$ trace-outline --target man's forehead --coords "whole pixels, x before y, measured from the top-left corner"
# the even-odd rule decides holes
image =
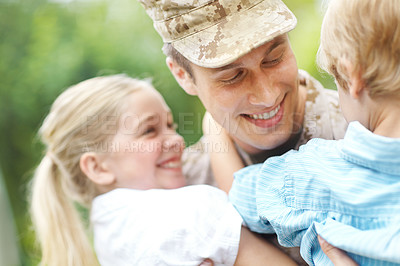
[[[253,53],[258,49],[266,51],[262,55],[266,55],[269,53],[275,48],[284,43],[288,42],[288,38],[286,33],[277,37],[270,41],[265,43],[258,47],[252,50],[248,53],[239,58],[235,61],[234,62],[224,66],[217,68],[213,68],[212,70],[216,71],[216,72],[228,69],[234,68],[240,65],[241,60],[245,57],[251,55],[249,54]]]

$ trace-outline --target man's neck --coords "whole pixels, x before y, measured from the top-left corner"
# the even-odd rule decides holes
[[[239,154],[242,154],[244,152],[248,154],[250,159],[252,163],[262,163],[270,157],[275,156],[279,156],[283,154],[292,149],[295,149],[303,131],[302,127],[285,142],[279,146],[272,149],[267,150],[263,149],[259,149],[242,142],[240,140],[238,141],[234,138],[236,146],[239,150]],[[239,142],[245,145],[244,146],[240,145]],[[246,149],[242,147],[248,148]]]
[[[249,154],[258,154],[264,152],[262,151],[266,151],[264,149],[260,149],[242,141],[234,136],[231,136],[236,145],[239,147],[244,151]]]

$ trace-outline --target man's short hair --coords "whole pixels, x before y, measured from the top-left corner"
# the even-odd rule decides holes
[[[187,72],[192,79],[194,82],[195,80],[193,73],[193,72],[190,61],[186,58],[173,47],[172,44],[168,43],[165,43],[163,47],[163,51],[166,56],[171,57],[172,61],[173,60]]]

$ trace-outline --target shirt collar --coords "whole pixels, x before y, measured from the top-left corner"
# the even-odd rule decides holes
[[[358,121],[350,122],[341,146],[341,153],[344,159],[356,164],[388,174],[395,175],[400,175],[400,139],[386,137],[374,134],[363,126]]]

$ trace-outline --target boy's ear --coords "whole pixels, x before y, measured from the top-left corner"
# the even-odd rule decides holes
[[[93,182],[98,185],[107,186],[112,184],[117,180],[114,174],[106,168],[100,155],[93,152],[86,152],[81,156],[80,161],[80,167],[83,173]]]
[[[360,72],[355,70],[355,66],[349,61],[347,59],[344,59],[340,60],[344,68],[349,79],[348,85],[350,94],[354,99],[358,99],[363,91],[365,90],[364,84],[361,78],[361,74]]]
[[[196,86],[193,81],[193,79],[187,71],[173,60],[169,55],[166,59],[166,63],[171,72],[180,86],[184,89],[187,94],[192,95],[197,95],[197,91]]]

